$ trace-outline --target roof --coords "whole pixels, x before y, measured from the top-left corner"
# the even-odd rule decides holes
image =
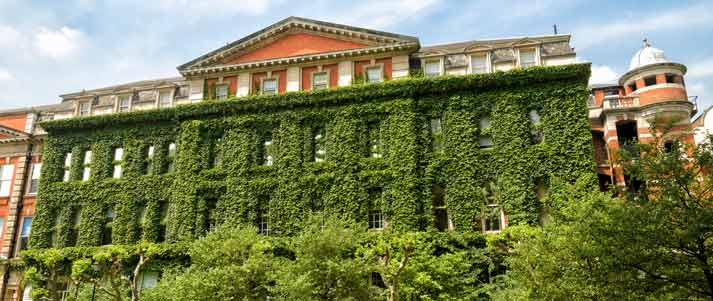
[[[647,38],[643,40],[643,44],[644,43],[642,48],[636,52],[630,61],[629,71],[648,65],[660,63],[666,63],[670,62],[666,57],[664,51],[660,49],[652,47]]]
[[[587,87],[591,90],[594,89],[613,88],[617,88],[621,86],[617,83],[598,83],[596,84],[591,84]]]
[[[140,90],[153,89],[161,86],[178,84],[186,80],[182,77],[171,77],[169,78],[164,78],[144,80],[126,83],[99,88],[87,90],[60,95],[63,99],[87,96],[87,97],[92,96],[129,90]]]
[[[364,28],[322,21],[299,17],[291,16],[249,35],[201,56],[177,67],[178,70],[183,74],[190,69],[204,69],[208,66],[219,62],[225,58],[259,42],[284,32],[290,29],[295,28],[318,31],[350,37],[374,41],[374,46],[380,46],[405,43],[418,46],[419,42],[417,37],[398,34]]]
[[[493,39],[489,39],[473,40],[457,42],[429,45],[423,46],[416,55],[419,56],[426,56],[430,54],[456,54],[466,52],[470,50],[481,50],[505,48],[510,48],[514,46],[544,43],[566,42],[569,49],[562,49],[565,53],[560,54],[565,54],[574,53],[573,49],[569,48],[568,44],[571,38],[571,34],[561,34],[557,35],[525,36]]]

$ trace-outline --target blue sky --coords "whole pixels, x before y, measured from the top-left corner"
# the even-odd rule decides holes
[[[688,66],[687,85],[690,95],[699,95],[703,106],[713,105],[713,1],[579,1],[575,0],[523,1],[370,0],[348,1],[245,0],[241,1],[219,0],[137,0],[109,1],[75,0],[56,1],[0,0],[0,109],[56,103],[60,94],[137,80],[178,75],[175,67],[205,53],[292,15],[418,36],[423,45],[475,39],[547,34],[552,33],[552,25],[557,23],[560,33],[573,33],[572,45],[577,49],[579,59],[593,62],[593,82],[612,82],[628,68],[629,59],[641,46],[641,40],[647,36],[655,47],[663,49],[670,59]]]

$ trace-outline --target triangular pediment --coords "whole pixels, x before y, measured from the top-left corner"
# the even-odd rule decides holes
[[[11,127],[0,124],[0,143],[4,140],[12,140],[23,139],[30,138],[28,134],[22,131],[17,130]]]
[[[320,53],[362,48],[371,46],[362,41],[354,40],[341,39],[333,37],[304,32],[295,32],[297,33],[284,34],[262,44],[225,59],[220,63],[225,64],[235,64],[256,61]]]
[[[296,17],[290,17],[204,55],[178,67],[179,72],[183,73],[187,71],[224,66],[232,66],[240,64],[292,57],[315,55],[322,53],[335,53],[345,51],[378,47],[388,47],[394,45],[418,45],[418,39],[414,37],[326,22]]]

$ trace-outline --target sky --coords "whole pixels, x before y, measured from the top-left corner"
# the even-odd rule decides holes
[[[572,43],[579,60],[592,62],[592,77],[589,83],[611,83],[627,71],[630,59],[641,46],[643,38],[648,38],[654,47],[664,50],[668,59],[687,65],[688,72],[685,78],[689,95],[698,95],[701,110],[713,104],[713,1],[668,1],[492,0],[485,1],[409,0],[309,1],[287,0],[129,0],[105,1],[83,0],[0,0],[0,110],[57,103],[61,94],[139,80],[177,76],[176,67],[201,55],[292,15],[416,36],[426,45],[478,39],[551,34],[556,23],[559,33],[572,33]]]

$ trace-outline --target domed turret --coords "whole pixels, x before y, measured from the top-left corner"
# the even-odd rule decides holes
[[[644,45],[640,50],[635,53],[630,62],[629,71],[648,65],[652,64],[661,63],[665,63],[670,62],[666,57],[663,50],[652,47],[647,38],[643,40]]]

